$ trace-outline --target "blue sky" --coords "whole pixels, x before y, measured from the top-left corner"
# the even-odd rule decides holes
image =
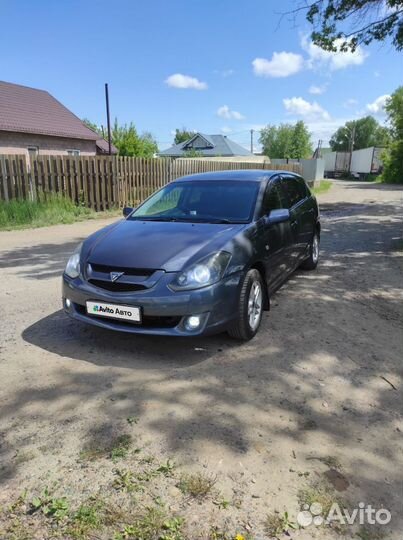
[[[0,79],[47,90],[80,117],[86,117],[99,124],[105,124],[104,83],[109,82],[112,116],[123,122],[134,122],[139,131],[151,131],[162,149],[170,145],[174,128],[182,126],[207,133],[226,133],[237,142],[248,146],[250,128],[260,129],[263,125],[304,119],[309,126],[315,144],[319,137],[326,141],[339,124],[372,112],[380,121],[384,120],[382,105],[385,98],[403,81],[403,55],[393,50],[389,43],[367,47],[352,55],[330,55],[313,46],[308,39],[309,28],[302,15],[295,21],[280,16],[296,2],[261,0],[156,0],[145,2],[134,0],[36,0],[0,0],[1,27],[0,38]]]

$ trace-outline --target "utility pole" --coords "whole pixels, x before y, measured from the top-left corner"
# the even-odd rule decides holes
[[[353,126],[350,132],[350,141],[349,139],[350,153],[349,168],[348,172],[350,173],[351,171],[352,155],[354,148],[355,137],[356,129],[356,125],[354,121]]]
[[[250,131],[251,135],[250,150],[253,155],[254,150],[253,137],[254,131],[252,128]]]
[[[105,83],[105,93],[106,105],[107,121],[108,139],[108,143],[109,155],[113,154],[112,153],[111,132],[110,119],[109,100],[108,83]]]

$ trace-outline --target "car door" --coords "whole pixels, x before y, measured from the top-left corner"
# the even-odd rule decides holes
[[[279,177],[268,182],[263,198],[261,214],[263,218],[262,245],[263,257],[269,289],[272,289],[285,278],[288,272],[288,254],[291,236],[289,221],[280,223],[268,223],[267,218],[272,210],[284,208],[285,204],[281,196],[281,178]]]
[[[291,271],[297,267],[303,254],[304,246],[304,232],[303,228],[305,208],[304,207],[304,201],[306,198],[298,182],[296,177],[292,175],[281,174],[281,192],[286,205],[290,212],[290,242],[288,252],[288,269]]]
[[[305,256],[307,252],[308,247],[312,240],[313,232],[315,228],[316,219],[315,206],[310,191],[303,178],[297,176],[296,179],[298,183],[302,200],[299,204],[299,232],[302,256]]]

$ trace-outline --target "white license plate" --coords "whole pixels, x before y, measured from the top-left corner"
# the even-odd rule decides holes
[[[93,301],[86,301],[87,314],[92,315],[116,319],[121,319],[137,323],[141,323],[141,312],[139,307],[128,306],[122,305],[118,305]]]

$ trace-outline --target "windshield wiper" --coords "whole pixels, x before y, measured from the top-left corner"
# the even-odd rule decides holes
[[[143,217],[138,216],[134,216],[129,219],[133,220],[146,221],[150,221],[169,222],[178,221],[178,218],[172,217],[157,216],[153,217],[149,216],[141,216]]]

